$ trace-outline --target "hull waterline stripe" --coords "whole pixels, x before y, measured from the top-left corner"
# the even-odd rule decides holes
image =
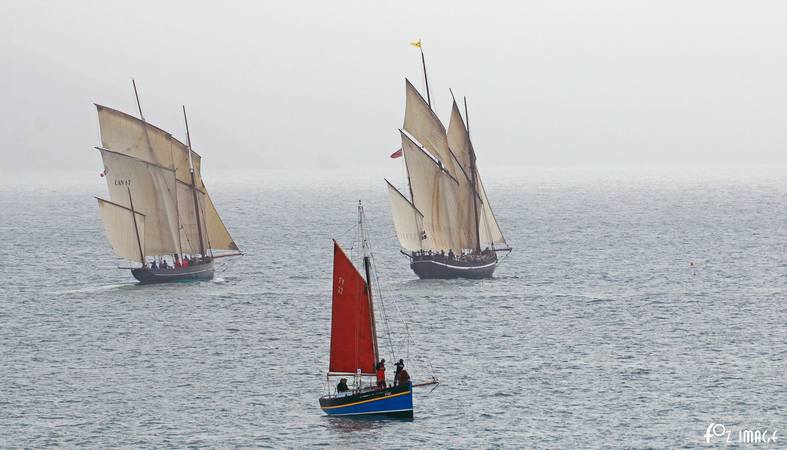
[[[388,399],[403,395],[409,394],[413,391],[407,391],[401,393],[370,399],[357,402],[339,405],[333,406],[328,406],[322,407],[323,410],[347,407],[365,403],[382,400]]]
[[[204,270],[193,272],[187,272],[176,274],[165,274],[152,273],[150,274],[154,277],[168,277],[179,276],[190,275],[194,275],[206,272],[215,269],[204,269]]]
[[[435,261],[428,260],[426,261],[414,261],[410,263],[412,264],[427,263],[439,265],[453,269],[470,270],[480,269],[496,265],[498,263],[495,262],[481,266],[474,266],[470,267],[456,266],[446,264]]]
[[[411,412],[414,410],[412,409],[399,409],[397,410],[392,410],[378,411],[370,412],[348,413],[343,413],[331,414],[329,415],[338,416],[361,415],[382,414],[400,412]]]

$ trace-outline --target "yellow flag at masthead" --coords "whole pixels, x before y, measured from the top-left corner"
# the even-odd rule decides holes
[[[416,40],[418,41],[414,41],[409,44],[415,47],[420,48],[421,48],[421,39]]]

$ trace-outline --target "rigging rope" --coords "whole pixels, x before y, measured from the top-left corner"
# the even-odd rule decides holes
[[[378,273],[374,256],[374,252],[371,244],[367,238],[367,243],[369,250],[371,265],[377,293],[381,306],[381,312],[383,317],[384,325],[386,331],[393,360],[396,361],[396,356],[394,350],[394,338],[393,340],[387,313],[385,309],[385,302],[382,291],[382,286],[379,280]],[[409,325],[401,311],[398,302],[394,296],[393,304],[400,321],[404,327],[405,335],[406,358],[410,361],[410,345],[416,345],[409,328]],[[430,371],[430,375],[434,378],[434,369],[430,360],[424,357]],[[412,310],[409,312],[412,314]]]

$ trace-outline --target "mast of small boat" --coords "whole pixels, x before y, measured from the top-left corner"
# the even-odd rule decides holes
[[[472,143],[470,139],[469,122],[469,116],[466,97],[463,96],[466,122],[466,129],[470,162],[472,189],[471,193],[475,220],[476,253],[480,253],[480,230],[479,217],[477,203],[478,194],[477,189],[477,180],[476,157]]]
[[[375,359],[375,363],[379,361],[378,345],[377,338],[372,291],[371,269],[370,254],[368,240],[364,224],[364,211],[361,201],[359,200],[358,208],[359,216],[359,226],[362,243],[363,259],[366,282],[366,289],[369,306],[370,322],[372,330],[372,339]]]
[[[189,170],[190,174],[194,205],[196,219],[197,229],[199,237],[200,249],[200,253],[203,258],[207,256],[205,251],[205,247],[200,218],[200,213],[194,167],[193,168],[192,149],[188,124],[185,106],[182,105],[187,138],[188,150]]]

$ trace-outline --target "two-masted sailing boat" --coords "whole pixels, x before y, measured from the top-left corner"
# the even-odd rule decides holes
[[[421,278],[490,278],[498,263],[498,251],[510,252],[511,248],[506,242],[494,215],[476,164],[476,156],[468,128],[454,99],[448,131],[431,108],[431,100],[425,100],[410,82],[406,79],[406,104],[403,130],[399,130],[403,147],[391,157],[403,156],[409,185],[409,197],[403,194],[387,180],[392,213],[397,235],[413,270]],[[465,117],[467,117],[467,104],[465,99]],[[420,48],[420,41],[413,44]]]
[[[364,225],[365,218],[362,206],[359,201],[359,233],[363,254],[363,275],[334,239],[334,253],[331,337],[329,371],[327,375],[329,393],[319,399],[320,408],[330,416],[387,416],[413,418],[413,400],[412,391],[414,387],[437,384],[436,377],[426,383],[414,384],[400,374],[393,384],[380,375],[378,363],[379,357],[372,287],[372,279],[376,280],[370,246]],[[336,387],[332,386],[331,379],[340,380]],[[342,377],[350,377],[353,381],[347,385],[347,379]]]
[[[133,276],[142,283],[154,283],[191,280],[211,280],[214,275],[214,259],[224,256],[235,256],[241,254],[218,214],[201,177],[201,156],[192,150],[186,119],[187,146],[169,133],[146,122],[137,96],[140,119],[111,108],[96,104],[101,134],[101,146],[96,148],[101,153],[104,169],[101,176],[106,178],[109,192],[109,200],[97,198],[107,236],[116,254],[121,258],[140,263],[139,267],[129,267]],[[213,250],[228,250],[234,253],[214,255]]]

